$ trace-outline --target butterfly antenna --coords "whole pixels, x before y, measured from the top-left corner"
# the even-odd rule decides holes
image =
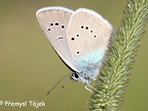
[[[66,78],[66,82],[64,84],[61,88],[63,90],[64,90],[66,85],[68,81],[68,78]]]
[[[68,75],[70,74],[66,75],[56,83],[53,87],[46,95],[47,97],[59,83],[68,76],[70,76]]]

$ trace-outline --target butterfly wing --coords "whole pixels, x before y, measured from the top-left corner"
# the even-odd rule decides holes
[[[112,28],[110,24],[101,16],[95,12],[91,10],[85,9],[79,8],[81,9],[76,10],[71,19],[67,30],[67,36],[70,49],[72,56],[77,64],[79,65],[77,66],[83,67],[89,64],[97,64],[101,62],[104,56],[108,46],[109,40],[111,36],[112,32]]]
[[[51,44],[55,50],[65,63],[73,69],[75,70],[74,64],[70,50],[68,45],[66,32],[69,21],[73,13],[73,11],[66,8],[60,7],[45,7],[47,8],[43,8],[39,10],[38,10],[36,14],[38,22],[42,29],[48,40]]]

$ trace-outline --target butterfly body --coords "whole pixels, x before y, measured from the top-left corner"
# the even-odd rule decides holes
[[[84,83],[89,83],[92,79],[96,79],[94,78],[98,75],[99,71],[99,66],[95,64],[96,65],[92,64],[88,64],[87,66],[83,67],[82,67],[80,72],[77,72],[77,73],[79,77],[78,76],[79,80],[77,81],[80,81]]]
[[[60,57],[74,72],[69,75],[72,80],[79,81],[83,82],[87,84],[98,75],[101,64],[106,54],[108,47],[109,42],[112,34],[112,28],[110,24],[100,15],[93,11],[88,9],[81,8],[75,11],[73,11],[69,9],[61,7],[46,7],[48,8],[43,8],[37,11],[36,15],[39,23],[42,29],[48,40],[51,44],[57,53]]]

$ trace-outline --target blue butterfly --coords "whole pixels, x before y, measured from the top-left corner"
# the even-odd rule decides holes
[[[76,81],[80,81],[86,84],[85,88],[91,92],[92,91],[86,87],[89,86],[92,88],[89,84],[91,80],[96,80],[97,75],[99,74],[99,70],[101,66],[101,64],[106,54],[108,47],[109,41],[111,37],[112,33],[112,27],[109,22],[102,17],[102,16],[95,12],[91,10],[83,8],[78,9],[75,11],[62,7],[48,7],[40,9],[39,9],[36,14],[38,22],[47,38],[57,53],[60,57],[73,71],[71,74],[68,74],[72,80]],[[68,76],[66,74],[55,86],[62,80],[66,77]],[[47,93],[49,94],[53,89],[52,88],[51,91]]]

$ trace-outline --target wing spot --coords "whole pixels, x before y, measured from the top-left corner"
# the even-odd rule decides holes
[[[93,30],[89,31],[92,33],[93,33]]]
[[[56,21],[55,26],[59,26],[59,23],[57,22]]]
[[[50,26],[53,26],[55,24],[51,23],[50,22]]]
[[[105,35],[100,35],[101,38],[105,37],[103,36]]]
[[[65,25],[63,23],[61,26],[62,29],[65,29]]]
[[[85,27],[87,31],[89,28],[88,26]]]
[[[51,29],[50,28],[47,29],[50,33]]]
[[[78,34],[75,36],[79,37],[81,35]]]
[[[85,26],[81,25],[81,29],[85,28],[83,27]]]
[[[63,40],[65,38],[61,36],[60,37],[59,35],[58,40]]]
[[[97,38],[97,35],[94,35],[94,38]]]
[[[83,38],[82,41],[84,43],[89,43],[89,41],[85,38]]]
[[[73,37],[70,39],[73,41],[76,39]]]
[[[80,52],[79,51],[76,52],[79,56]]]

